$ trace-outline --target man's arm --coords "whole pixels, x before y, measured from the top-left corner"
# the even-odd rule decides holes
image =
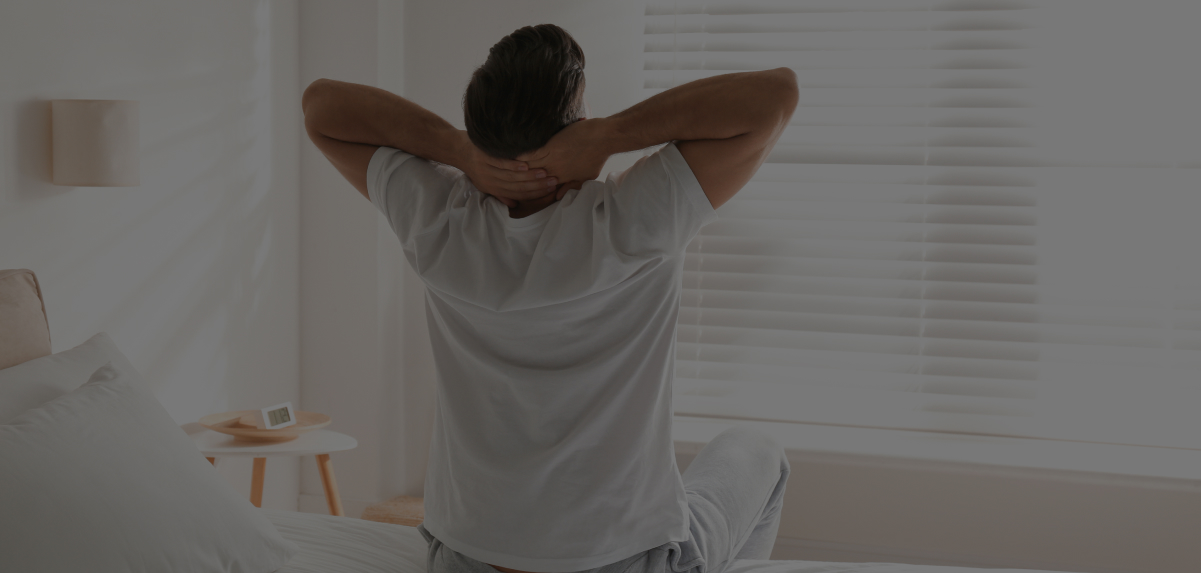
[[[562,180],[595,178],[608,157],[615,153],[637,150],[671,141],[678,141],[678,148],[693,171],[714,208],[723,204],[745,185],[761,165],[788,123],[797,104],[798,92],[795,73],[786,67],[772,70],[727,74],[694,81],[663,92],[611,117],[583,121],[564,129],[542,149],[519,157],[534,167],[544,167]]]
[[[368,196],[366,177],[367,166],[374,152],[381,146],[396,148],[419,157],[453,166],[465,172],[480,190],[498,197],[511,207],[513,201],[545,196],[555,184],[554,180],[545,178],[545,170],[529,169],[524,162],[492,158],[481,152],[472,144],[464,131],[458,130],[441,118],[416,104],[387,91],[369,86],[319,78],[304,91],[302,102],[306,130],[314,143],[348,181],[364,196]]]

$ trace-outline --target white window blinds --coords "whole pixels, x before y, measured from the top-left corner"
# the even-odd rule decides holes
[[[678,331],[676,414],[1089,441],[1201,449],[1201,288],[1201,147],[1196,33],[1200,3],[1162,0],[1147,3],[995,0],[652,0],[646,5],[644,77],[646,96],[710,75],[787,66],[797,72],[801,104],[762,170],[689,245]]]

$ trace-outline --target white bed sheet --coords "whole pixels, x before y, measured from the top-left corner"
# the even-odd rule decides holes
[[[415,527],[375,522],[352,518],[280,510],[262,509],[265,516],[272,522],[283,537],[297,544],[301,551],[275,573],[425,573],[428,545]]]
[[[428,545],[415,527],[411,527],[342,517],[278,510],[262,509],[284,538],[296,542],[301,551],[276,573],[425,573]],[[1043,571],[1011,569],[985,569],[964,567],[915,565],[884,563],[861,563],[753,560],[737,560],[725,573],[1051,573]]]

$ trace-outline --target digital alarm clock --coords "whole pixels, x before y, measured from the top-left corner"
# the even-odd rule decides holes
[[[256,412],[255,417],[256,428],[263,429],[278,429],[294,425],[297,422],[295,412],[290,402],[286,402],[276,405],[261,409]]]

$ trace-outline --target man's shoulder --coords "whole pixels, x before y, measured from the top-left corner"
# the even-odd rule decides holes
[[[397,149],[380,148],[388,152],[378,154],[379,170],[389,170],[387,184],[398,185],[444,188],[448,185],[456,186],[464,184],[474,190],[474,186],[462,171],[452,166],[416,156]]]

